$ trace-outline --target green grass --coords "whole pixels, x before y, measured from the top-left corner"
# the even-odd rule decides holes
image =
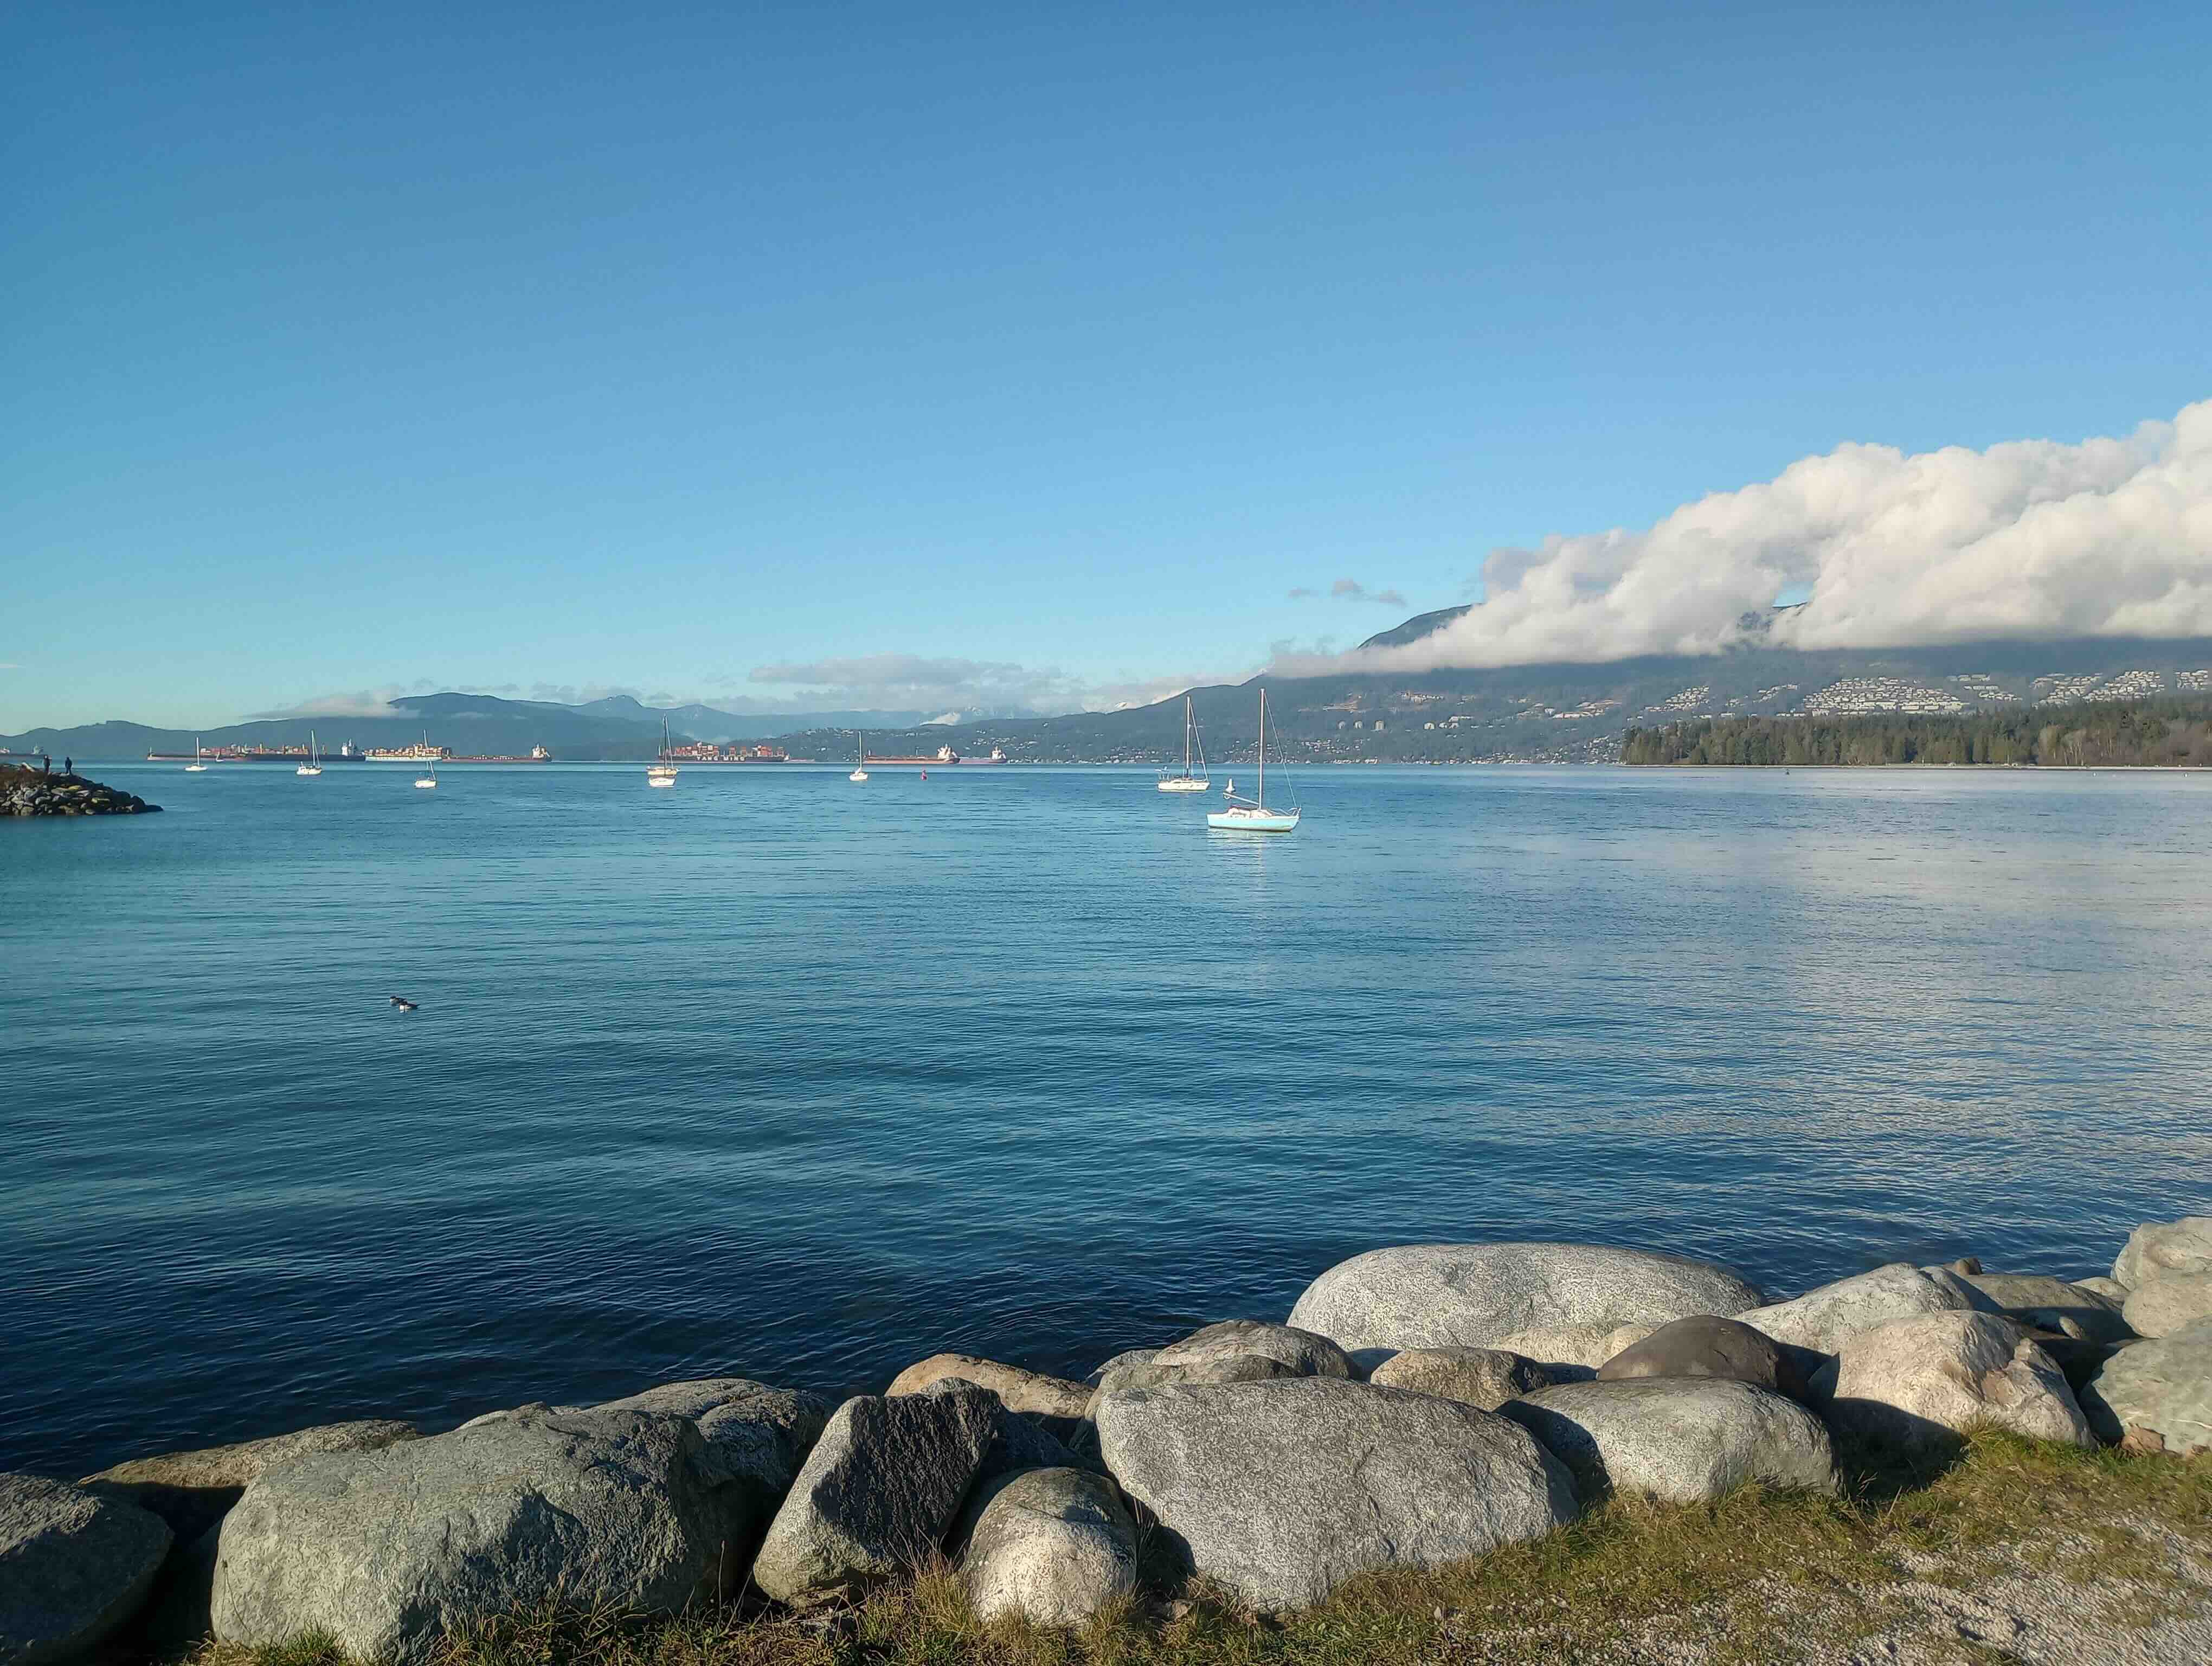
[[[1390,1572],[1361,1577],[1311,1610],[1275,1620],[1252,1615],[1200,1583],[1181,1593],[1158,1592],[1077,1634],[975,1620],[954,1572],[940,1566],[850,1610],[809,1620],[721,1607],[658,1622],[556,1613],[510,1618],[446,1644],[441,1666],[1415,1666],[1634,1658],[1623,1646],[1655,1623],[1723,1666],[1789,1659],[1882,1629],[1902,1611],[1880,1588],[1917,1578],[1966,1589],[2002,1570],[2080,1585],[2094,1578],[2130,1580],[2180,1598],[2187,1586],[2143,1529],[2169,1529],[2191,1543],[2199,1568],[2212,1577],[2212,1462],[2062,1448],[1994,1434],[1976,1437],[1959,1460],[1936,1473],[1863,1465],[1841,1499],[1741,1490],[1714,1505],[1679,1508],[1626,1498],[1604,1503],[1566,1530],[1435,1573]],[[207,1646],[194,1666],[340,1666],[335,1650],[310,1639],[275,1652]],[[1963,1641],[1952,1646],[1957,1659],[2006,1658]],[[2135,1598],[2129,1618],[2155,1618],[2155,1606]]]

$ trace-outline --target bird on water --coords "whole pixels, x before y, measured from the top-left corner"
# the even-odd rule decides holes
[[[417,1003],[398,995],[394,994],[389,997],[392,1005],[404,1012],[410,1012],[417,1010]]]

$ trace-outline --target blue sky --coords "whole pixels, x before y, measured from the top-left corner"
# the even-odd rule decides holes
[[[8,29],[0,532],[0,730],[119,716],[179,724],[419,684],[765,700],[816,687],[849,699],[1077,704],[1255,668],[1279,643],[1347,645],[1414,611],[1464,600],[1491,549],[1654,520],[1850,440],[1922,449],[2124,433],[2212,392],[2205,88],[2212,9],[2193,7],[526,6],[21,8]],[[1343,579],[1396,601],[1330,598]]]

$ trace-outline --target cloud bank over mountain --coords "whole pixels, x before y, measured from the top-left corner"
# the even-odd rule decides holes
[[[1853,443],[1792,464],[1774,479],[1685,504],[1648,529],[1548,538],[1540,548],[1493,550],[1480,575],[1484,603],[1413,644],[1357,650],[1325,661],[1328,670],[1391,672],[1717,653],[1754,635],[1773,646],[1812,649],[1929,646],[1985,638],[2212,635],[2212,400],[2118,438],[2019,441],[1908,455],[1892,447]],[[1324,667],[1310,655],[1277,662],[1278,674],[1310,674]],[[1803,605],[1774,616],[1775,598],[1793,589],[1806,594]]]

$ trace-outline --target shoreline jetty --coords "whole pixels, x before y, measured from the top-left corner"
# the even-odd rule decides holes
[[[51,772],[21,765],[0,765],[0,817],[78,816],[159,812],[161,806],[73,773]]]
[[[2212,1474],[2212,1215],[2137,1227],[2107,1279],[1892,1263],[1778,1301],[1725,1267],[1676,1255],[1554,1243],[1397,1246],[1357,1256],[1315,1279],[1283,1323],[1237,1319],[1109,1359],[1081,1383],[962,1353],[935,1354],[843,1404],[736,1376],[663,1384],[595,1406],[527,1405],[486,1413],[440,1434],[390,1420],[334,1425],[222,1448],[137,1458],[79,1481],[0,1474],[0,1664],[186,1654],[206,1641],[273,1651],[310,1639],[354,1659],[422,1666],[500,1624],[561,1614],[666,1618],[853,1639],[866,1604],[933,1580],[951,1583],[975,1622],[1057,1626],[1178,1623],[1194,1601],[1216,1603],[1224,1625],[1280,1628],[1364,1575],[1479,1577],[1486,1565],[1592,1539],[1604,1511],[1677,1510],[1668,1535],[1719,1532],[1746,1498],[1840,1510],[1877,1474],[1941,1474],[1982,1441],[2063,1461],[2183,1477]],[[1729,1565],[1771,1552],[1753,1541]]]

